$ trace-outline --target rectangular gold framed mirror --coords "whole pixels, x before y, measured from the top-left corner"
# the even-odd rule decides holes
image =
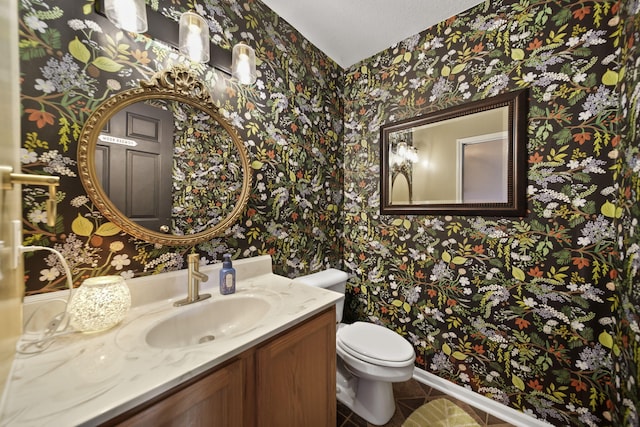
[[[439,111],[383,125],[380,130],[381,144],[381,214],[426,214],[521,216],[526,213],[526,165],[527,93],[525,89],[471,102]]]

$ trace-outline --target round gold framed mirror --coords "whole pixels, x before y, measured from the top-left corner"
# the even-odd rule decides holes
[[[252,178],[247,150],[234,128],[218,114],[205,84],[186,68],[178,66],[157,73],[150,81],[140,82],[140,87],[118,93],[106,100],[90,115],[81,132],[78,143],[78,167],[82,183],[92,201],[106,218],[124,231],[144,241],[167,245],[193,245],[220,235],[237,221],[247,204]]]

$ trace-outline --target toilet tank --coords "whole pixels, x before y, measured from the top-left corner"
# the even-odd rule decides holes
[[[337,269],[330,268],[311,274],[297,277],[293,280],[293,284],[299,284],[327,289],[345,295],[346,287],[346,283],[349,275],[345,272]],[[344,297],[336,303],[336,322],[338,323],[342,320],[344,305]]]

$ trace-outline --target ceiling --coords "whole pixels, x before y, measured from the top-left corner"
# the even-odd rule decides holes
[[[346,68],[436,24],[448,18],[483,2],[483,0],[307,0],[261,0],[270,8],[295,28],[306,38],[342,67]]]

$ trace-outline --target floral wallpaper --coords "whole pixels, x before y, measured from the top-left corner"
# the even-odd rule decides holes
[[[271,254],[277,274],[296,275],[340,264],[342,227],[341,217],[343,160],[340,143],[342,132],[342,70],[261,2],[226,0],[219,1],[157,0],[148,4],[177,23],[180,12],[194,8],[209,21],[213,43],[230,52],[233,45],[243,40],[257,51],[259,80],[252,86],[240,86],[223,73],[203,65],[191,66],[208,85],[221,116],[234,126],[249,152],[253,178],[250,200],[242,217],[225,235],[194,247],[168,247],[145,243],[127,235],[105,219],[89,200],[77,174],[76,153],[78,136],[89,114],[106,98],[152,77],[155,72],[186,60],[161,41],[117,30],[107,19],[95,13],[93,0],[24,0],[19,2],[22,132],[22,172],[60,175],[56,226],[47,227],[44,206],[47,194],[44,188],[24,186],[24,244],[49,246],[60,250],[70,264],[75,285],[94,275],[119,274],[126,278],[186,268],[185,256],[192,251],[200,253],[202,264],[220,261],[223,253],[231,253],[234,258]],[[56,257],[36,252],[25,255],[26,293],[31,295],[65,288],[64,272]],[[186,207],[203,223],[219,208],[200,199]],[[194,177],[194,169],[181,170],[198,185],[217,184]],[[189,147],[190,155],[197,155],[202,147]],[[226,190],[231,198],[236,190],[229,185]]]
[[[103,274],[142,275],[183,268],[185,254],[197,250],[205,263],[217,262],[226,251],[237,257],[272,254],[276,273],[293,276],[333,265],[349,271],[346,320],[362,319],[385,325],[406,337],[417,350],[416,366],[553,425],[582,426],[639,426],[640,344],[638,258],[639,125],[638,44],[640,40],[639,1],[590,0],[490,0],[443,22],[343,71],[258,0],[222,1],[153,0],[150,5],[175,20],[180,11],[194,7],[209,19],[214,42],[226,50],[242,39],[257,49],[259,80],[254,86],[239,86],[222,73],[204,66],[194,66],[210,86],[221,114],[237,129],[250,154],[253,171],[252,193],[245,214],[226,235],[194,247],[175,248],[146,244],[113,228],[89,201],[76,173],[76,141],[85,119],[102,100],[183,59],[163,43],[116,30],[108,21],[92,12],[93,0],[22,0],[19,15],[22,81],[23,172],[61,175],[57,226],[46,226],[44,189],[24,187],[24,243],[56,247],[70,260],[76,286],[86,277]],[[467,216],[382,216],[379,212],[379,126],[390,122],[523,88],[528,88],[528,212],[523,218]],[[27,295],[65,288],[56,258],[36,253],[26,255]]]
[[[187,235],[205,231],[217,224],[229,215],[238,201],[242,191],[243,177],[240,155],[227,131],[221,125],[211,126],[212,119],[207,113],[176,102],[170,102],[174,117],[173,174],[171,231],[175,235]]]
[[[640,231],[638,222],[640,218],[640,136],[637,131],[640,127],[640,80],[639,76],[640,56],[640,1],[626,1],[624,5],[622,16],[623,22],[622,64],[626,68],[621,80],[622,139],[618,152],[616,167],[619,172],[616,178],[618,185],[618,205],[621,210],[621,219],[619,227],[618,249],[623,260],[618,285],[616,335],[614,353],[616,399],[614,403],[620,414],[618,425],[640,425],[640,362],[640,260],[638,256],[640,249]]]
[[[347,303],[351,320],[370,320],[397,331],[415,345],[418,367],[551,424],[575,426],[637,425],[638,290],[632,279],[620,277],[636,267],[620,263],[622,249],[637,251],[637,136],[622,134],[625,117],[621,110],[625,52],[636,40],[638,28],[628,24],[629,40],[622,39],[626,13],[618,1],[495,0],[481,4],[401,42],[347,70],[345,78],[344,138],[345,152],[345,266],[352,275]],[[527,214],[521,218],[469,216],[380,216],[379,129],[383,124],[527,87],[529,96],[527,174]],[[632,65],[637,56],[625,60]]]

